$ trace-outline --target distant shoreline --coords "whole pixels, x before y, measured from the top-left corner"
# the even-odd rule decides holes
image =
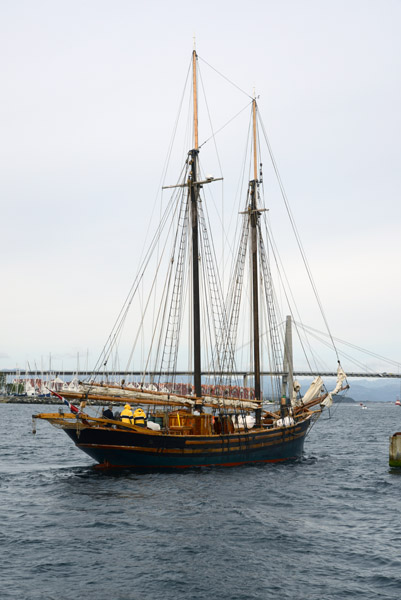
[[[24,404],[47,405],[55,405],[64,406],[64,403],[57,398],[48,397],[44,398],[21,396],[22,397],[14,396],[6,396],[2,395],[4,396],[0,396],[0,404]],[[110,404],[109,401],[96,400],[96,404],[101,406]],[[121,400],[120,404],[124,404],[125,400]],[[112,403],[118,405],[118,402]]]

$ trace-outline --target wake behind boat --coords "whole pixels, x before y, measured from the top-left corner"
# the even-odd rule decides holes
[[[294,379],[292,344],[294,312],[289,306],[290,315],[281,319],[272,273],[271,258],[278,261],[267,226],[266,209],[263,204],[258,109],[256,98],[251,101],[251,131],[249,149],[251,169],[238,237],[238,248],[231,272],[227,296],[224,292],[209,225],[204,188],[222,179],[204,175],[199,161],[200,149],[198,138],[198,59],[195,49],[192,56],[193,147],[188,152],[179,182],[168,187],[172,195],[129,296],[107,341],[92,378],[60,396],[68,407],[66,412],[36,414],[33,418],[44,420],[65,432],[77,446],[104,467],[149,468],[183,468],[203,466],[225,466],[293,459],[302,456],[305,437],[311,425],[332,402],[332,395],[347,389],[346,377],[338,361],[337,383],[330,393],[319,375],[302,397],[300,384]],[[139,354],[143,357],[141,381],[103,377],[106,365],[120,357],[123,331],[128,321],[128,312],[140,294],[138,313],[134,311],[136,327],[134,346],[128,352],[127,372],[132,371]],[[245,344],[253,381],[252,389],[235,379],[244,338],[251,341]],[[177,381],[180,361],[192,362],[193,381]],[[110,410],[102,416],[90,414],[100,401],[112,404]],[[152,257],[156,257],[154,278],[144,277]],[[163,254],[166,258],[166,275],[159,287]],[[148,344],[140,354],[136,346],[140,339]],[[125,406],[120,415],[112,411],[116,404]],[[148,296],[143,293],[144,282],[150,283]],[[276,410],[269,410],[271,401],[275,403]],[[261,371],[270,374],[263,381]]]

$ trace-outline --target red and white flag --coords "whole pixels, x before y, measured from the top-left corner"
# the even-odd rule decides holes
[[[59,394],[52,390],[49,390],[50,392],[64,402],[69,408],[72,413],[77,414],[79,413],[79,408],[69,402],[67,399],[63,397]]]

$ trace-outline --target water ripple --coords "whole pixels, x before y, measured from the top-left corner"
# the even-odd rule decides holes
[[[92,468],[93,461],[78,451],[64,434],[42,423],[36,436],[29,434],[30,416],[35,407],[0,405],[3,430],[0,442],[0,488],[1,598],[7,600],[71,600],[81,593],[88,600],[203,600],[216,597],[220,600],[298,600],[399,599],[401,564],[398,551],[401,529],[399,518],[400,472],[388,468],[388,436],[399,428],[399,408],[373,405],[361,413],[359,407],[345,406],[337,410],[334,419],[321,421],[307,437],[304,458],[290,463],[227,469],[202,469],[173,473],[100,472]]]

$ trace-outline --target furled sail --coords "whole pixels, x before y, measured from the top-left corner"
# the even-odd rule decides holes
[[[105,398],[122,399],[140,402],[153,401],[168,401],[170,400],[183,405],[192,406],[196,403],[192,399],[172,394],[162,393],[153,393],[150,391],[144,391],[132,389],[126,389],[106,386],[93,386],[90,384],[81,384],[82,393],[89,394],[94,393],[98,396],[104,396]]]
[[[303,397],[303,403],[305,404],[310,401],[314,399],[320,395],[323,384],[323,379],[319,376],[312,381],[312,382],[310,386]]]
[[[300,406],[302,405],[302,401],[298,398],[298,394],[300,391],[301,387],[300,383],[296,380],[294,380],[293,383],[293,389],[291,401],[291,405],[294,407]]]
[[[346,378],[346,375],[342,368],[340,364],[338,365],[337,374],[337,382],[335,387],[327,396],[323,401],[321,404],[327,408],[331,407],[333,403],[333,395],[338,393],[342,388],[342,385]]]
[[[331,393],[331,394],[335,394],[339,392],[341,390],[342,386],[343,383],[346,378],[347,377],[340,364],[338,365],[337,374],[337,382],[336,386],[332,392]]]
[[[121,399],[134,401],[140,403],[146,403],[150,404],[162,401],[166,403],[182,404],[184,406],[195,406],[195,400],[189,397],[176,395],[172,393],[153,393],[149,391],[145,391],[132,389],[126,389],[107,386],[95,386],[94,385],[81,383],[81,393],[88,394],[95,392],[96,396],[100,396],[106,399]],[[258,407],[257,403],[233,398],[220,398],[209,396],[203,396],[204,404],[215,407],[222,407],[247,410],[254,410]]]

